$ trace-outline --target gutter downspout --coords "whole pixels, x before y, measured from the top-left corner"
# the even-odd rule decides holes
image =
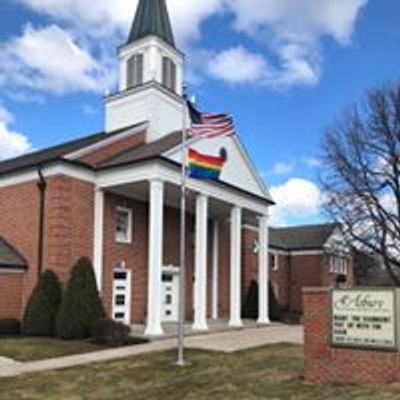
[[[38,238],[38,265],[37,269],[38,279],[39,279],[43,271],[43,265],[44,243],[44,233],[45,211],[45,207],[47,183],[44,177],[43,172],[43,166],[39,164],[37,171],[39,176],[39,180],[37,183],[39,194],[39,215]]]

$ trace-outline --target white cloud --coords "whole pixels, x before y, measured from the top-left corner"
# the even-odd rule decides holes
[[[178,44],[188,53],[188,77],[195,77],[196,82],[202,82],[207,75],[233,84],[244,84],[253,83],[271,87],[290,87],[296,85],[311,85],[317,83],[321,75],[323,38],[330,38],[343,45],[350,43],[356,20],[366,0],[192,0],[167,0]],[[28,77],[33,79],[35,86],[53,91],[86,90],[100,92],[103,86],[115,83],[116,64],[115,47],[126,39],[138,0],[98,0],[94,2],[78,0],[17,0],[35,12],[45,15],[59,27],[52,26],[39,31],[60,30],[55,38],[63,44],[62,49],[67,52],[61,55],[66,61],[76,60],[75,68],[69,75],[64,70],[54,77],[55,70],[48,71],[47,66],[28,65]],[[202,25],[208,18],[228,13],[233,17],[233,24],[226,26],[227,32],[233,29],[249,37],[263,47],[257,52],[253,52],[236,43],[218,51],[211,48],[199,48]],[[196,53],[211,55],[212,59],[208,64],[208,68],[204,68],[204,58]],[[29,85],[31,80],[24,74],[21,84]],[[47,36],[44,49],[50,49]],[[0,75],[0,83],[9,81]],[[96,81],[104,82],[104,85],[95,85]],[[48,84],[45,78],[52,78]]]
[[[226,3],[235,17],[234,25],[235,29],[256,39],[263,42],[280,60],[275,69],[275,73],[260,83],[272,86],[290,86],[300,84],[314,84],[319,81],[322,59],[321,52],[322,38],[327,37],[332,38],[342,45],[347,45],[350,41],[359,12],[368,0],[304,0],[300,1],[286,0],[231,0]]]
[[[35,11],[49,16],[58,21],[63,21],[69,25],[74,27],[88,36],[94,38],[105,37],[109,37],[116,33],[123,35],[122,39],[126,39],[126,35],[132,22],[137,5],[138,0],[96,0],[95,2],[78,0],[18,0]],[[210,16],[215,14],[223,10],[224,0],[169,0],[167,3],[177,39],[183,46],[192,40],[198,39],[200,35],[200,27],[202,22]]]
[[[0,106],[0,160],[2,160],[14,157],[24,153],[30,150],[31,146],[27,137],[21,133],[12,130],[8,127],[13,121],[13,116],[4,108]]]
[[[55,25],[51,25],[41,29],[36,29],[28,24],[25,28],[22,36],[12,39],[8,43],[0,45],[0,50],[3,59],[0,68],[0,72],[5,78],[5,82],[20,87],[43,90],[59,94],[78,91],[88,91],[101,92],[107,87],[109,79],[105,70],[88,52],[78,46],[71,35],[66,31]]]
[[[224,51],[216,55],[208,64],[208,70],[211,76],[233,84],[254,82],[264,78],[264,76],[267,72],[267,65],[262,55],[251,53],[242,46],[238,46]]]
[[[276,175],[285,175],[291,173],[293,170],[294,166],[292,163],[281,161],[282,162],[278,162],[273,165],[271,172]]]
[[[270,191],[273,199],[278,204],[271,208],[271,225],[281,225],[290,223],[290,219],[301,219],[314,218],[319,216],[324,199],[323,194],[316,184],[308,180],[297,178],[291,178],[284,184],[271,187]]]
[[[318,168],[322,166],[322,162],[320,159],[313,157],[305,157],[307,158],[303,158],[303,163],[308,166],[314,168]]]

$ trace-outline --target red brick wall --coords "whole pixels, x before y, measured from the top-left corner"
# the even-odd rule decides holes
[[[102,297],[107,313],[111,316],[112,308],[112,296],[113,270],[122,262],[126,262],[126,267],[132,271],[131,275],[132,283],[132,307],[131,312],[132,322],[139,323],[143,323],[147,310],[147,282],[148,278],[147,267],[148,235],[147,220],[148,211],[146,203],[107,193],[105,197],[104,240],[103,277]],[[126,244],[117,243],[115,239],[116,221],[116,210],[118,206],[128,208],[132,210],[132,243]]]
[[[113,270],[121,261],[125,261],[127,268],[132,270],[132,293],[131,316],[133,323],[145,323],[147,312],[148,280],[148,204],[143,202],[107,193],[105,201],[105,229],[102,297],[107,311],[111,316],[112,306],[112,296]],[[180,233],[180,214],[179,210],[166,207],[164,211],[164,251],[163,264],[179,267],[180,261],[179,249]],[[187,256],[186,291],[186,318],[193,319],[193,291],[194,269],[194,217],[187,214],[186,252]],[[133,220],[133,239],[131,244],[121,244],[116,242],[115,237],[116,210],[118,206],[125,207],[132,210]],[[209,287],[211,284],[211,264],[209,270]]]
[[[305,353],[305,378],[308,382],[321,384],[328,383],[369,384],[384,384],[396,382],[400,382],[400,352],[384,352],[356,349],[334,348],[329,345],[330,323],[329,317],[330,309],[329,290],[325,288],[305,289],[303,296],[304,307]]]
[[[73,263],[80,257],[84,257],[93,258],[94,194],[94,185],[86,182],[65,176],[58,175],[47,179],[45,222],[44,253],[44,267],[53,269],[64,284],[68,281]]]
[[[93,247],[94,189],[92,184],[64,176],[58,175],[47,179],[44,245],[44,267],[53,269],[64,284],[67,280],[73,263],[79,256],[86,256],[92,259]],[[38,232],[39,216],[39,194],[35,180],[26,183],[0,188],[0,234],[24,256],[28,263],[28,270],[23,276],[22,292],[21,296],[22,302],[20,307],[24,307],[37,281]]]
[[[38,190],[35,181],[2,188],[0,188],[0,234],[25,257],[29,266],[29,270],[18,279],[23,277],[21,286],[13,284],[13,291],[21,290],[20,294],[16,296],[19,300],[15,303],[14,314],[22,316],[22,305],[36,283],[37,272],[38,230]],[[15,292],[10,298],[14,298]],[[0,295],[3,296],[2,290]],[[19,307],[18,311],[15,309]]]
[[[230,315],[230,223],[226,221],[221,221],[220,226],[219,249],[219,284],[218,307],[219,318],[225,319],[229,319]]]
[[[12,318],[15,319],[21,319],[22,315],[22,300],[23,280],[26,273],[6,273],[0,271],[0,319]]]
[[[87,163],[93,166],[125,150],[136,147],[145,142],[146,132],[140,132],[132,135],[128,137],[117,141],[103,148],[93,152],[79,159],[79,161]]]

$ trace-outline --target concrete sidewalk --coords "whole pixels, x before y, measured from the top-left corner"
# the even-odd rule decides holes
[[[229,353],[270,344],[283,343],[303,344],[303,330],[301,326],[273,325],[267,327],[246,329],[236,331],[216,333],[196,336],[191,336],[186,339],[186,348],[209,350],[225,352]],[[137,355],[167,350],[172,349],[176,347],[176,339],[171,338],[164,340],[157,340],[146,344],[83,354],[38,361],[22,363],[7,359],[0,358],[0,377],[14,377],[22,374],[61,369],[93,363],[125,358]]]

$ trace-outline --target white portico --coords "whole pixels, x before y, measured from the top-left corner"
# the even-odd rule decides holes
[[[146,214],[146,222],[138,227],[129,227],[130,221],[135,220],[135,211],[122,207],[119,222],[127,237],[132,236],[132,229],[147,233],[147,239],[134,246],[141,247],[145,242],[146,250],[135,248],[135,252],[146,258],[146,280],[135,270],[138,266],[130,259],[121,261],[123,265],[131,265],[129,279],[146,283],[145,296],[138,296],[136,287],[128,289],[129,297],[117,292],[112,295],[120,311],[114,317],[130,323],[126,316],[135,317],[135,307],[140,307],[142,298],[146,298],[145,333],[150,336],[163,335],[163,321],[174,319],[176,279],[182,266],[165,262],[169,249],[166,243],[170,226],[176,224],[178,218],[166,220],[166,210],[179,210],[182,152],[181,139],[184,117],[188,112],[183,96],[183,55],[176,47],[165,1],[140,0],[128,42],[119,49],[120,69],[119,92],[106,98],[106,132],[115,131],[140,123],[146,123],[146,137],[144,145],[115,157],[98,170],[96,178],[94,252],[95,269],[100,290],[111,286],[104,284],[108,266],[104,252],[108,248],[104,225],[107,220],[107,195],[120,196],[128,205],[130,200],[143,204],[141,215]],[[187,239],[193,251],[193,279],[187,281],[186,303],[193,312],[189,316],[196,331],[208,331],[210,318],[219,319],[221,310],[227,308],[230,327],[242,326],[241,312],[243,291],[242,272],[243,225],[258,225],[259,259],[259,324],[269,323],[268,302],[268,221],[269,208],[273,203],[268,192],[238,137],[219,137],[212,139],[191,140],[190,147],[205,154],[217,155],[223,150],[227,157],[219,182],[188,179],[188,217],[193,219],[194,229]],[[121,280],[128,277],[119,266],[114,277]],[[117,282],[112,286],[121,291],[126,287]],[[126,304],[127,298],[134,299],[132,304]],[[179,239],[173,242],[173,247],[179,246]],[[124,306],[131,309],[129,313],[123,311]],[[224,307],[228,295],[228,305]]]
[[[241,327],[242,287],[242,247],[242,229],[245,224],[259,224],[259,323],[264,324],[269,323],[268,301],[268,203],[257,197],[230,186],[224,187],[219,183],[189,180],[189,214],[193,215],[195,225],[193,242],[194,248],[194,277],[193,288],[187,287],[193,294],[193,330],[208,331],[208,318],[216,319],[221,317],[218,313],[219,298],[223,287],[229,285],[229,325],[233,327]],[[150,336],[163,335],[163,282],[165,226],[165,208],[178,208],[180,177],[179,168],[168,160],[145,162],[141,166],[125,167],[118,171],[103,171],[97,179],[97,194],[95,204],[96,220],[101,222],[104,215],[105,193],[114,193],[139,200],[144,202],[148,201],[148,276],[147,299],[146,334]],[[104,269],[102,264],[104,247],[104,231],[101,227],[101,223],[97,223],[95,235],[96,272],[99,277]],[[222,266],[222,257],[229,263],[230,282],[221,282],[219,271]],[[230,254],[221,254],[220,241],[230,242]],[[224,223],[229,224],[229,237],[223,237],[220,227]],[[208,267],[210,257],[212,268]]]

